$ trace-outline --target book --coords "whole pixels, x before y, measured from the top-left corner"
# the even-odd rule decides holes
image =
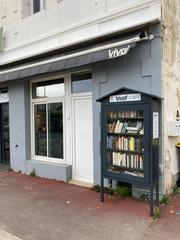
[[[130,151],[135,151],[135,138],[134,137],[130,137],[129,148]]]

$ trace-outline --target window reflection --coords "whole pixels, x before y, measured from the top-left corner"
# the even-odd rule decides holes
[[[79,93],[88,92],[92,92],[92,73],[88,72],[85,72],[81,73],[74,73],[71,75],[72,83],[72,93]]]
[[[35,155],[46,156],[47,156],[47,133],[46,124],[46,104],[38,104],[34,106],[34,110],[35,128]]]
[[[40,98],[47,98],[58,97],[62,97],[64,94],[64,79],[59,79],[57,80],[53,80],[41,82],[33,83],[32,86],[32,95],[33,99]]]
[[[48,147],[49,157],[58,158],[63,158],[63,108],[62,103],[52,103],[48,104]]]
[[[35,132],[35,155],[39,156],[43,156],[52,158],[56,158],[63,159],[63,103],[59,102],[57,103],[39,104],[35,104],[34,106],[34,110]],[[47,108],[47,113],[46,111]]]

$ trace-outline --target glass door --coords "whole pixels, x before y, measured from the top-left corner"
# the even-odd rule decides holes
[[[129,108],[128,106],[124,107],[119,110],[116,108],[111,107],[111,110],[105,110],[106,127],[105,131],[106,139],[106,155],[105,159],[107,159],[105,164],[106,168],[106,172],[113,174],[121,174],[125,178],[131,178],[135,177],[140,178],[149,178],[148,173],[149,160],[148,145],[147,141],[149,134],[148,117],[148,113],[147,108],[142,106]]]
[[[63,102],[54,102],[50,103],[44,103],[34,104],[34,138],[35,156],[50,158],[62,159],[64,158],[63,149],[64,144],[63,143]]]
[[[8,165],[9,165],[10,161],[10,150],[9,133],[9,103],[4,103],[0,104],[0,155],[1,159],[0,160],[1,164]]]

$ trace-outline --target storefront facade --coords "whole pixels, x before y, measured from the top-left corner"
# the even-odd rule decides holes
[[[98,98],[122,87],[126,87],[156,95],[162,97],[161,71],[162,43],[160,25],[156,24],[151,26],[151,30],[145,27],[137,29],[136,32],[140,33],[148,32],[148,38],[141,37],[140,41],[133,41],[136,35],[133,31],[129,31],[121,36],[110,36],[108,46],[115,46],[110,44],[115,44],[120,42],[120,49],[118,46],[104,48],[106,41],[99,47],[103,48],[99,50],[98,46],[93,47],[93,52],[90,44],[86,49],[86,53],[81,55],[81,51],[75,51],[76,57],[72,57],[63,65],[61,60],[55,65],[48,63],[48,65],[32,66],[27,62],[25,68],[15,69],[9,72],[5,71],[1,77],[1,81],[5,80],[9,96],[10,145],[10,165],[13,170],[22,172],[28,174],[34,169],[37,175],[41,177],[66,181],[71,180],[91,184],[98,184],[100,180],[100,104],[96,102]],[[160,182],[163,183],[163,174],[161,171],[160,176]],[[161,155],[160,165],[164,166]],[[56,68],[61,66],[58,72]],[[130,45],[125,44],[128,40]]]

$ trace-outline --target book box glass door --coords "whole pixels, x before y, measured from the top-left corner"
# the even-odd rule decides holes
[[[145,169],[149,163],[148,157],[147,146],[147,142],[145,139],[149,136],[147,129],[146,124],[148,124],[147,114],[144,112],[147,112],[145,107],[136,107],[119,109],[110,107],[106,112],[106,134],[107,140],[106,144],[107,148],[107,155],[106,168],[107,172],[112,173],[119,173],[127,176],[145,178]]]

